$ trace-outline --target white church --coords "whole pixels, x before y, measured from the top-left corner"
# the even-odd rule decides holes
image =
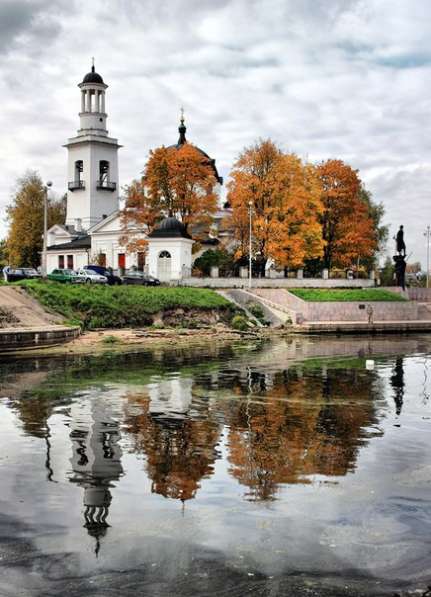
[[[68,181],[66,219],[65,225],[55,225],[48,230],[47,241],[47,272],[60,268],[77,269],[96,262],[116,270],[139,269],[166,282],[180,279],[190,275],[193,261],[202,251],[192,256],[193,240],[187,232],[184,225],[174,217],[166,217],[147,237],[143,231],[130,231],[148,241],[147,252],[129,253],[119,240],[123,234],[120,209],[118,151],[121,147],[117,139],[110,137],[107,130],[106,95],[107,86],[93,65],[91,70],[79,85],[81,95],[80,126],[76,136],[69,139],[65,146],[68,153]],[[218,243],[217,227],[227,214],[227,209],[221,209],[215,216],[215,224],[212,234],[207,243],[203,242],[203,250]],[[184,119],[182,117],[179,129],[180,136],[176,148],[186,143]],[[223,182],[216,169],[215,162],[206,153],[199,149],[205,158],[209,158],[220,188]]]

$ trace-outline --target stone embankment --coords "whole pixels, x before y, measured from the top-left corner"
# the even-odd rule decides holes
[[[267,312],[271,312],[273,316],[269,318],[273,326],[288,322],[293,324],[292,331],[308,333],[397,333],[431,331],[431,294],[419,293],[415,300],[408,300],[404,302],[368,301],[351,301],[315,302],[302,300],[284,288],[253,288],[246,290],[230,290],[229,294],[234,293],[237,302],[247,304],[254,301],[259,303]],[[368,321],[368,306],[372,307],[372,323]],[[418,302],[427,298],[430,302]]]
[[[0,289],[0,353],[25,349],[56,345],[73,340],[80,334],[80,328],[61,325],[61,317],[46,312],[37,301],[28,296],[22,289],[2,285]]]

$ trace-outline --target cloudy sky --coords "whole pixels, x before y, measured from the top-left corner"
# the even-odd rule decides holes
[[[236,153],[259,137],[273,137],[281,146],[313,161],[339,157],[360,170],[360,175],[376,200],[384,202],[393,234],[400,223],[405,225],[408,250],[413,252],[411,259],[425,261],[426,251],[423,231],[431,221],[428,186],[431,177],[430,136],[427,130],[431,113],[431,2],[425,0],[94,0],[0,0],[0,170],[0,237],[6,234],[4,211],[16,179],[28,169],[37,169],[45,180],[52,179],[58,194],[66,189],[66,151],[61,145],[77,131],[80,96],[77,86],[95,58],[97,70],[109,85],[107,103],[110,133],[124,145],[120,155],[120,179],[123,186],[140,173],[151,147],[176,141],[180,105],[185,108],[188,139],[216,158],[221,174],[227,177]]]

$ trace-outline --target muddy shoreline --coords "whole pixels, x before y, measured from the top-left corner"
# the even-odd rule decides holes
[[[152,347],[170,347],[174,345],[180,348],[207,342],[228,343],[235,341],[268,339],[286,335],[286,330],[278,330],[263,328],[242,332],[234,330],[226,326],[219,324],[213,327],[194,329],[170,328],[163,328],[157,329],[149,328],[102,329],[83,332],[78,338],[70,342],[43,348],[30,349],[0,353],[0,359],[42,357],[54,357],[66,355],[91,355],[107,353],[118,353],[133,352]]]

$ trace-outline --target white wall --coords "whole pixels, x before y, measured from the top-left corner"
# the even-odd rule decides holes
[[[86,230],[91,226],[99,222],[104,215],[108,215],[118,209],[119,201],[118,150],[119,146],[114,139],[87,137],[77,142],[74,138],[68,145],[68,182],[75,180],[75,163],[78,159],[83,161],[83,171],[80,178],[85,182],[85,189],[81,190],[67,191],[67,208],[66,225],[75,225],[76,219],[81,219],[83,229]],[[110,171],[109,178],[110,182],[115,182],[117,186],[115,191],[97,190],[97,182],[99,178],[99,164],[100,160],[107,160],[110,164]]]
[[[193,244],[192,240],[182,238],[164,239],[154,239],[148,238],[148,273],[153,276],[159,278],[158,263],[159,254],[163,251],[168,251],[171,256],[171,280],[177,280],[182,278],[183,267],[191,269],[192,260],[191,249]]]
[[[67,268],[67,255],[73,255],[74,259],[74,265],[73,269],[78,269],[88,264],[88,256],[86,251],[62,251],[57,253],[49,252],[47,255],[47,274],[51,273],[55,269],[59,268],[59,256],[62,255],[64,256],[64,268]]]

